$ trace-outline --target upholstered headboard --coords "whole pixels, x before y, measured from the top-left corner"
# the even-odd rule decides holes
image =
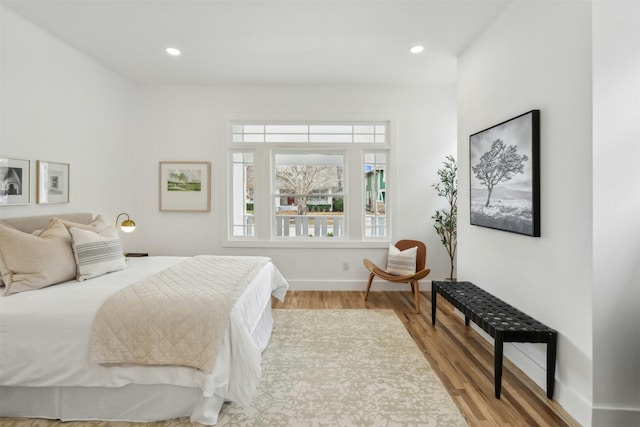
[[[31,233],[36,230],[41,230],[47,227],[52,218],[58,218],[84,224],[89,224],[93,219],[93,213],[69,213],[67,214],[47,215],[26,217],[2,218],[0,221],[13,227],[18,230],[29,233]]]

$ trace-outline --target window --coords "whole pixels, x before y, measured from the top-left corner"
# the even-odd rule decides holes
[[[317,152],[309,153],[298,153],[287,152],[274,154],[275,175],[274,195],[275,223],[274,237],[344,237],[344,200],[343,177],[345,168],[344,163],[345,154]]]
[[[232,161],[231,193],[233,194],[231,220],[232,234],[235,236],[253,236],[254,232],[254,199],[253,195],[254,189],[254,152],[234,152],[231,157]]]
[[[234,124],[232,132],[232,142],[237,143],[317,143],[321,144],[332,143],[362,143],[385,144],[387,139],[387,124],[381,124],[271,124]]]
[[[386,162],[387,152],[365,152],[364,157],[364,194],[365,198],[364,205],[364,214],[365,222],[364,227],[365,233],[365,237],[383,237],[387,234],[386,229],[387,225],[386,214]]]
[[[389,126],[388,122],[368,123],[232,123],[229,147],[230,155],[230,192],[229,240],[344,242],[376,238],[388,238],[389,234],[387,185],[389,142]]]

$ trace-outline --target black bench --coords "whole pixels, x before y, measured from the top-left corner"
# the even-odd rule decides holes
[[[548,327],[535,319],[520,311],[470,282],[454,282],[432,281],[432,325],[436,324],[436,307],[437,293],[442,296],[465,315],[465,325],[469,325],[470,319],[495,339],[494,367],[495,383],[495,397],[500,399],[503,359],[503,342],[520,342],[547,343],[547,396],[550,400],[553,396],[557,345],[557,331]]]

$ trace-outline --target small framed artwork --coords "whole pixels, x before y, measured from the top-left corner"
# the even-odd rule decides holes
[[[17,205],[24,205],[30,203],[30,161],[22,159],[12,158],[0,156],[0,206]]]
[[[160,180],[159,185],[159,211],[168,212],[172,211],[177,212],[210,212],[210,198],[211,162],[160,162],[159,169]]]
[[[37,165],[37,204],[57,204],[69,202],[69,188],[70,166],[66,163],[58,163],[38,160]]]
[[[540,110],[532,110],[470,136],[470,199],[471,205],[470,224],[536,237],[540,237],[540,162],[539,158],[540,142]]]

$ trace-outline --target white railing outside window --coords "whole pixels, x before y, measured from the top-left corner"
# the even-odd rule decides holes
[[[276,237],[344,237],[344,216],[324,216],[302,215],[276,215]]]

